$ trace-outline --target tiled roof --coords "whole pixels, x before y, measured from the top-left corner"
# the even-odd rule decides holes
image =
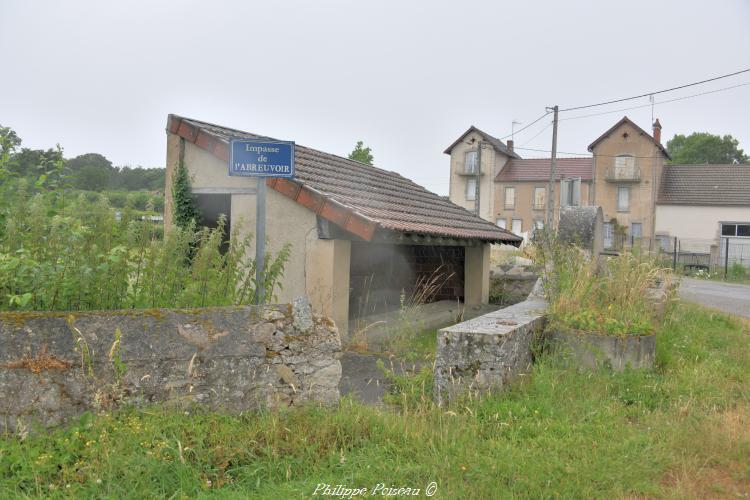
[[[750,206],[750,165],[670,165],[664,167],[657,203],[661,204],[741,206]]]
[[[482,136],[484,140],[491,144],[496,150],[512,158],[520,158],[520,156],[511,150],[499,139],[492,136],[472,125],[469,129],[465,132],[444,151],[445,154],[449,154],[456,145],[467,135],[472,132],[476,132]]]
[[[551,165],[551,158],[541,158],[539,159],[511,159],[506,163],[496,177],[495,180],[499,182],[532,181],[538,181],[549,180]],[[575,178],[579,177],[584,181],[592,181],[593,159],[589,157],[581,157],[579,158],[558,158],[556,162],[556,176],[558,180],[565,177],[571,177]]]
[[[665,156],[669,159],[671,158],[665,147],[660,143],[656,142],[653,136],[640,127],[626,116],[625,116],[609,129],[588,146],[588,151],[593,151],[593,149],[598,143],[611,135],[617,128],[626,123],[630,125],[656,145]]]
[[[377,230],[463,239],[475,239],[492,242],[519,243],[522,239],[514,234],[476,216],[465,209],[422,187],[396,173],[295,144],[295,179],[268,179],[267,185],[352,233],[369,241]],[[228,161],[229,141],[234,138],[269,139],[262,136],[170,114],[167,130],[192,142],[223,160]]]

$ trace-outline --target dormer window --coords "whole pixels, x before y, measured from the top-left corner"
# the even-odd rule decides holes
[[[477,174],[477,151],[469,151],[465,153],[464,173],[469,174]]]

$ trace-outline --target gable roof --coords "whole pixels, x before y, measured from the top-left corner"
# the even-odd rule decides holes
[[[664,167],[657,203],[663,204],[718,206],[750,206],[750,165],[669,165]]]
[[[370,241],[376,232],[393,231],[403,233],[516,244],[522,242],[520,237],[476,216],[465,209],[422,187],[396,173],[295,144],[295,177],[291,179],[272,178],[266,181],[267,185],[353,234]],[[225,161],[229,162],[229,144],[232,139],[271,139],[266,137],[175,115],[169,115],[167,131],[176,134]]]
[[[641,134],[648,138],[651,142],[655,144],[668,159],[671,159],[671,157],[663,145],[655,140],[654,137],[636,124],[626,116],[625,116],[609,129],[588,146],[588,151],[593,151],[593,148],[600,142],[608,137],[618,128],[622,125],[627,123],[637,130]]]
[[[472,132],[475,132],[481,135],[483,139],[492,145],[494,149],[512,158],[519,158],[521,157],[512,151],[499,139],[486,133],[472,125],[469,129],[465,132],[444,151],[445,154],[450,154],[453,148],[463,140],[465,136]]]
[[[551,167],[551,158],[541,158],[537,159],[511,159],[506,163],[496,177],[494,181],[501,182],[528,181],[548,181]],[[580,177],[582,181],[591,181],[593,177],[593,158],[589,157],[580,157],[578,158],[558,158],[556,162],[556,173],[557,180],[570,177],[575,178]]]

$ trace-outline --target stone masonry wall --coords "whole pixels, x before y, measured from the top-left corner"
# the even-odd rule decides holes
[[[78,313],[0,313],[0,431],[30,425],[34,420],[45,426],[63,424],[87,410],[107,410],[123,404],[139,405],[158,402],[181,405],[198,403],[214,410],[236,411],[317,402],[329,405],[338,402],[341,367],[338,357],[341,347],[338,331],[330,320],[312,314],[308,303],[300,299],[292,305],[184,310],[138,310]]]
[[[524,301],[453,326],[439,330],[437,353],[434,372],[436,402],[443,404],[471,392],[484,392],[502,389],[518,377],[529,371],[532,361],[532,341],[543,329],[547,305],[542,296],[542,283],[539,279],[528,298]]]

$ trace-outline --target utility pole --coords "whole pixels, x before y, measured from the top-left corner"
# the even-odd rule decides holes
[[[558,116],[558,107],[556,104],[552,109],[554,113],[553,122],[552,147],[551,154],[551,163],[550,174],[547,193],[547,203],[546,224],[546,228],[550,235],[553,230],[554,212],[554,188],[556,180],[556,164],[557,142]]]
[[[475,195],[475,210],[478,217],[480,216],[480,194],[481,172],[481,166],[482,144],[482,140],[478,141],[477,159],[476,172]]]

